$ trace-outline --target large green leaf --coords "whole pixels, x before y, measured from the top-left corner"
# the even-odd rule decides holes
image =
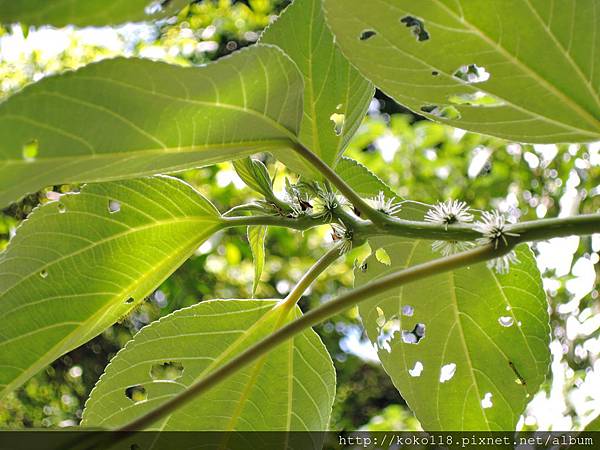
[[[374,92],[371,83],[364,79],[357,70],[353,68],[335,45],[335,41],[325,22],[321,7],[321,0],[295,0],[262,35],[261,42],[277,45],[285,51],[297,65],[304,77],[305,88],[304,95],[304,114],[299,136],[302,143],[329,165],[334,166],[362,121]],[[309,173],[315,170],[294,154],[281,157],[290,165],[301,173]]]
[[[51,25],[60,27],[68,25],[83,26],[100,26],[127,22],[152,20],[167,17],[175,13],[189,2],[188,0],[161,1],[157,0],[78,0],[0,0],[0,23],[10,23],[19,22],[29,25]]]
[[[178,311],[143,329],[114,358],[92,392],[84,410],[82,426],[114,428],[125,424],[165,402],[282,325],[302,314],[298,308],[290,312],[278,306],[278,300],[218,300],[209,301]],[[184,406],[154,423],[148,430],[227,430],[246,431],[325,430],[328,424],[335,391],[335,374],[331,360],[323,344],[313,330],[307,330],[296,336]],[[165,369],[171,369],[171,375],[161,374]]]
[[[416,112],[461,128],[523,142],[562,142],[600,140],[600,70],[595,70],[599,59],[600,35],[595,30],[600,19],[600,6],[596,0],[500,0],[496,1],[478,0],[324,0],[326,16],[342,50],[363,74],[389,95]]]
[[[519,263],[511,266],[509,274],[499,275],[482,263],[417,281],[390,292],[367,300],[359,305],[359,311],[369,337],[376,347],[382,364],[398,389],[426,430],[513,430],[530,396],[535,393],[544,380],[549,363],[549,322],[546,299],[538,269],[532,253],[525,245],[517,250]],[[386,275],[440,256],[432,253],[431,242],[392,237],[378,237],[369,241],[375,251],[356,272],[356,286],[364,285]],[[419,204],[407,204],[404,213],[409,218],[416,219]]]
[[[86,342],[132,310],[198,248],[203,241],[222,226],[218,211],[190,186],[176,179],[164,177],[87,185],[80,193],[64,195],[58,202],[49,203],[35,210],[21,226],[0,258],[0,395],[9,392],[62,354]]]
[[[294,64],[277,47],[261,45],[245,49],[201,68],[187,68],[138,59],[115,59],[89,65],[77,71],[45,79],[26,88],[0,105],[0,206],[30,192],[51,184],[107,180],[137,177],[146,174],[170,172],[248,155],[255,152],[287,148],[299,129],[302,111],[302,79]]]

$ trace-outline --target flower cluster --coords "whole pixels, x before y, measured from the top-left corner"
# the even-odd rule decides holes
[[[476,242],[483,245],[492,243],[496,249],[501,242],[506,246],[508,243],[506,236],[519,236],[506,230],[506,217],[496,210],[489,212],[483,212],[481,220],[475,224],[475,230],[483,234]],[[518,263],[519,261],[514,250],[511,250],[510,252],[500,257],[491,260],[487,262],[488,267],[494,269],[501,274],[509,273],[510,265]]]
[[[491,212],[483,212],[480,219],[474,223],[473,229],[481,233],[481,237],[477,239],[476,244],[483,245],[492,244],[497,249],[499,245],[508,245],[507,236],[518,236],[506,230],[507,224],[506,217],[496,210]],[[458,200],[450,200],[433,206],[425,215],[425,221],[446,226],[456,224],[463,224],[473,222],[474,217],[466,203]],[[445,257],[472,248],[475,243],[467,241],[448,240],[444,241],[439,240],[432,243],[432,251],[441,253]],[[487,266],[501,274],[508,273],[511,265],[519,262],[515,252],[512,250],[505,255],[488,261]]]
[[[428,222],[435,223],[447,226],[453,224],[467,223],[472,222],[474,218],[470,211],[469,206],[464,202],[456,200],[450,200],[445,202],[439,203],[431,208],[426,214],[424,220]]]
[[[447,230],[448,225],[468,223],[473,221],[473,216],[470,212],[470,209],[466,203],[456,200],[450,200],[448,201],[439,203],[427,211],[424,220],[428,222],[444,225]],[[439,240],[432,243],[432,251],[441,253],[444,256],[449,256],[456,253],[467,250],[475,245],[472,242],[452,240]]]
[[[376,210],[390,216],[396,215],[401,209],[401,203],[394,203],[395,197],[390,198],[386,198],[383,191],[379,191],[378,195],[368,200],[371,206]]]
[[[341,242],[340,247],[340,255],[344,254],[351,250],[352,246],[352,242],[353,236],[352,230],[346,228],[342,222],[337,223],[331,223],[332,231],[331,237],[334,242]]]
[[[339,207],[345,206],[345,200],[330,190],[321,189],[318,191],[318,195],[314,203],[313,211],[315,212],[314,218],[323,218],[330,223],[333,220],[334,212]]]
[[[498,246],[501,241],[506,245],[508,244],[506,236],[518,236],[518,234],[512,233],[506,231],[506,217],[496,210],[489,212],[483,212],[481,220],[475,223],[474,229],[482,234],[482,237],[477,240],[478,243],[484,245],[489,243],[493,243],[495,248],[498,248]]]

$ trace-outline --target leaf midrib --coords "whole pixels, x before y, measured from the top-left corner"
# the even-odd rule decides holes
[[[571,130],[592,136],[597,136],[597,132],[584,128],[580,128],[540,114],[515,103],[496,93],[492,93],[480,87],[479,90],[490,95],[492,95],[503,101],[508,105],[528,115],[539,119],[543,121],[557,125],[561,128]],[[403,51],[391,41],[382,34],[380,33],[381,38],[385,40],[390,46],[399,51],[405,56],[417,61],[428,66],[431,69],[440,70],[429,63],[421,59],[410,53]],[[357,18],[362,24],[369,25],[363,21]],[[452,120],[452,122],[459,124],[461,121]],[[473,89],[472,87],[465,83],[465,87],[469,87]],[[392,5],[385,4],[395,9]],[[600,125],[595,126],[600,130]]]
[[[569,105],[572,110],[578,113],[578,115],[586,120],[596,130],[600,130],[600,120],[596,119],[593,115],[578,104],[556,86],[545,79],[532,68],[510,52],[477,27],[463,17],[459,17],[456,13],[445,5],[439,0],[433,0],[451,16],[468,27],[473,32],[478,35],[492,47],[497,49],[501,53],[509,60],[514,62],[516,66],[521,67],[523,71],[528,73],[541,84],[543,84],[549,91]]]

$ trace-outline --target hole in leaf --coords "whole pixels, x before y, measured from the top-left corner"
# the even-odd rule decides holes
[[[168,304],[168,300],[166,294],[161,290],[156,290],[153,296],[152,300],[158,307],[163,308]]]
[[[439,74],[439,72],[437,71],[432,71],[431,74],[433,76],[438,76]]]
[[[125,302],[127,304],[132,304],[134,302],[134,298],[133,297],[129,297]]]
[[[39,143],[37,139],[32,139],[24,144],[22,148],[22,155],[23,159],[27,162],[31,162],[35,161],[35,160],[38,155],[39,147]]]
[[[458,78],[468,83],[479,83],[487,81],[491,77],[490,73],[486,71],[485,67],[480,67],[475,64],[470,64],[459,67],[454,73],[454,77]]]
[[[386,321],[384,315],[382,310],[380,315],[377,320],[379,334],[378,335],[376,345],[377,348],[385,350],[389,353],[391,352],[391,348],[390,343],[394,338],[395,334],[400,331],[400,322],[396,316],[393,316],[390,320]],[[378,324],[382,323],[382,325]],[[379,315],[379,308],[378,313]]]
[[[366,262],[364,263],[360,266],[360,269],[363,273],[367,271],[368,265]]]
[[[377,34],[374,30],[367,29],[362,31],[359,37],[359,40],[364,41],[365,41],[371,38]]]
[[[334,113],[330,116],[330,120],[333,122],[334,126],[334,133],[338,136],[342,135],[345,119],[345,114]]]
[[[514,320],[512,317],[508,316],[502,316],[498,318],[498,322],[504,327],[509,327],[513,325],[514,324]]]
[[[411,344],[418,344],[425,336],[425,328],[426,330],[425,324],[417,323],[412,331],[408,331],[404,330],[402,332],[402,339],[404,343]]]
[[[496,107],[505,105],[505,102],[493,96],[488,94],[481,91],[471,93],[459,94],[453,95],[448,98],[449,102],[458,105],[462,105],[478,107]]]
[[[375,255],[376,259],[381,263],[385,265],[390,266],[391,264],[391,260],[386,250],[382,248],[380,248],[376,250]]]
[[[451,363],[441,367],[439,382],[444,383],[452,379],[455,374],[456,370],[456,364],[455,363]]]
[[[453,106],[446,106],[442,107],[435,105],[423,105],[420,109],[422,111],[443,119],[447,119],[458,120],[461,116],[459,111]]]
[[[41,270],[39,274],[40,274],[40,277],[46,279],[48,275],[48,271],[44,269],[45,270]]]
[[[65,205],[61,202],[60,202],[58,203],[57,204],[57,208],[59,213],[65,213],[66,211],[67,210]]]
[[[120,211],[121,207],[121,205],[119,201],[113,200],[109,200],[108,205],[108,210],[110,214],[115,213]]]
[[[147,393],[145,388],[140,385],[134,385],[136,386],[131,386],[125,389],[125,395],[131,400],[135,403],[143,402],[147,400]]]
[[[153,380],[158,381],[172,381],[176,380],[182,376],[184,370],[183,365],[179,362],[172,361],[153,365],[150,371],[150,375]]]
[[[485,393],[484,397],[481,401],[481,406],[483,409],[487,409],[492,407],[493,406],[492,397],[493,394],[489,392]]]
[[[414,312],[414,308],[410,305],[404,305],[402,308],[402,314],[405,316],[412,316]]]
[[[422,372],[424,367],[422,363],[419,361],[417,361],[414,366],[413,369],[409,369],[408,371],[411,377],[418,377],[420,376]]]
[[[400,22],[406,25],[407,28],[411,28],[413,33],[418,41],[427,41],[430,37],[429,33],[426,30],[423,21],[412,16],[406,16],[402,18],[401,17]]]

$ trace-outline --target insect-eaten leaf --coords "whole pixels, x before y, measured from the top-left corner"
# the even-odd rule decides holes
[[[121,426],[153,409],[189,388],[193,384],[284,324],[300,316],[300,309],[286,310],[278,300],[228,300],[207,301],[178,311],[144,328],[113,359],[92,392],[84,410],[82,425],[86,427],[114,428]],[[147,430],[280,431],[327,430],[335,389],[335,374],[330,356],[317,334],[310,329],[300,333],[183,406],[153,423]],[[177,379],[160,379],[155,376],[156,366],[165,364],[178,365]],[[127,393],[133,387],[144,390],[144,400],[135,402]],[[321,448],[316,435],[313,443],[303,448]],[[158,443],[165,443],[170,437],[158,436]]]

